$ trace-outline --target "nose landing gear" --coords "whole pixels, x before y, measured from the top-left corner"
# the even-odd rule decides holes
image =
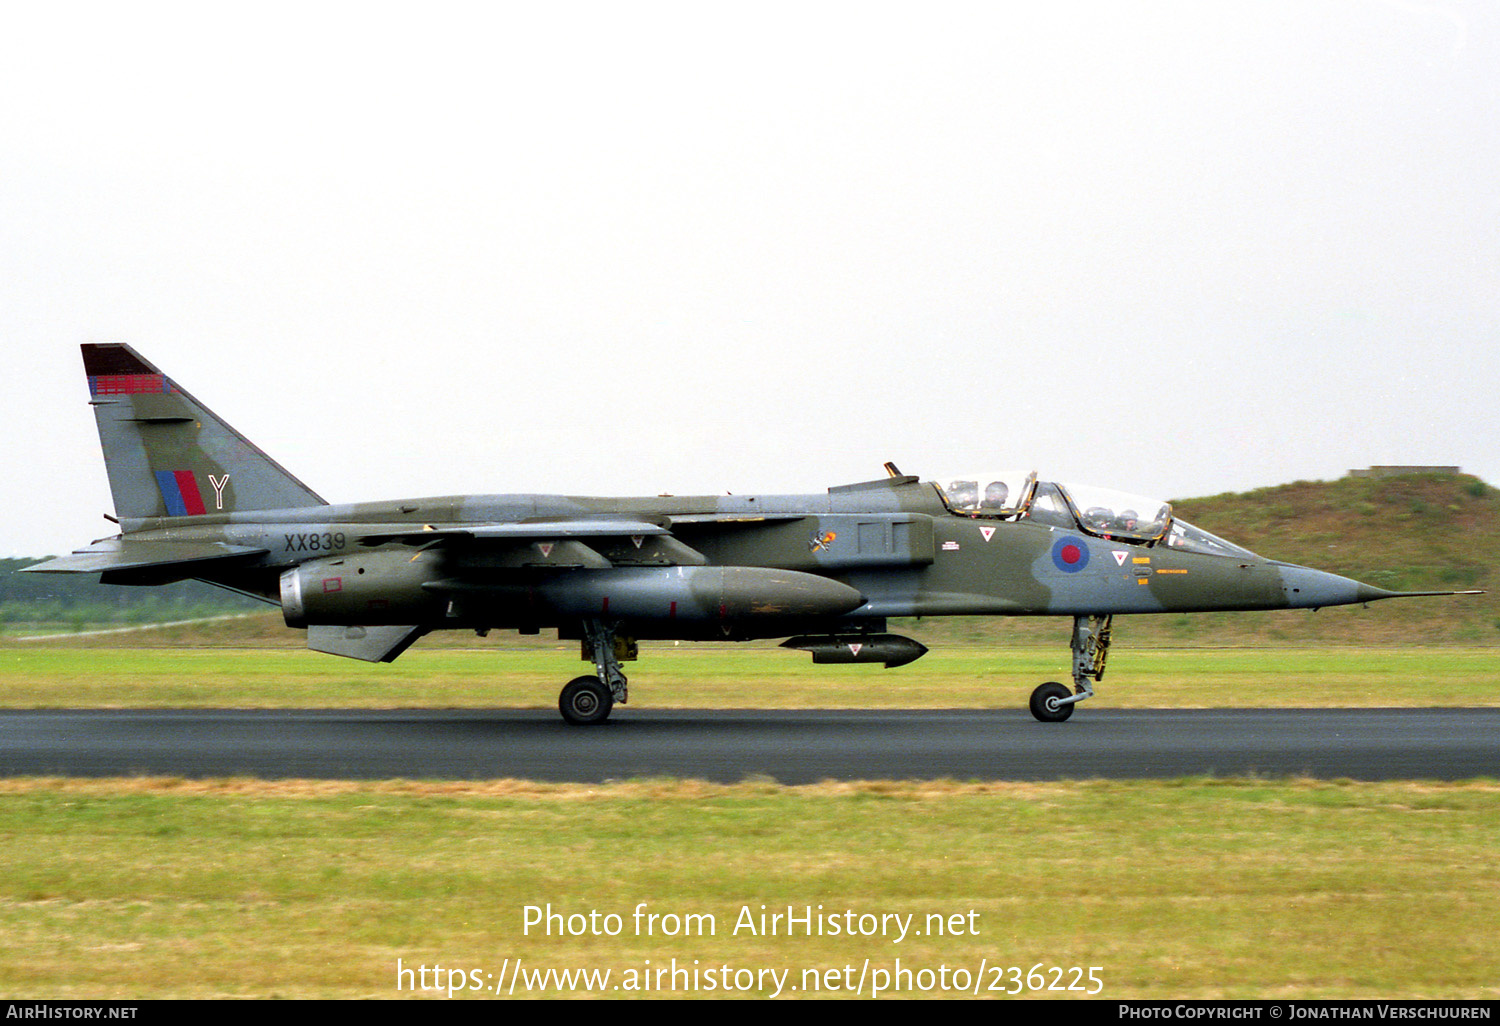
[[[1074,705],[1094,695],[1092,682],[1102,680],[1111,638],[1112,616],[1075,616],[1072,641],[1074,693],[1061,683],[1048,682],[1038,686],[1030,697],[1030,711],[1037,720],[1044,722],[1063,722],[1072,715]]]

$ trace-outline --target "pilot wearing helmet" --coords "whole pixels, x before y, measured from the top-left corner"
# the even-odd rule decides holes
[[[951,506],[956,509],[974,510],[978,504],[978,481],[966,480],[954,480],[946,491]]]
[[[980,505],[981,510],[992,511],[998,511],[1004,509],[1008,500],[1009,490],[1005,482],[1001,481],[992,481],[986,487],[983,500]]]

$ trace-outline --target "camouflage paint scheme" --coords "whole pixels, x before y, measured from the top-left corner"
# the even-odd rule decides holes
[[[571,722],[600,722],[627,693],[619,662],[634,656],[634,639],[731,640],[785,637],[820,661],[905,663],[926,651],[914,641],[885,633],[889,617],[965,615],[1073,616],[1076,694],[1057,684],[1031,704],[1039,719],[1063,720],[1103,673],[1111,615],[1320,607],[1396,597],[1393,593],[1327,573],[1265,559],[1172,519],[1168,505],[1133,537],[1074,505],[1067,487],[1010,476],[1015,501],[988,512],[958,491],[888,469],[884,479],[830,488],[826,494],[608,498],[521,494],[461,496],[331,506],[126,345],[84,345],[83,354],[121,534],[28,570],[100,574],[104,583],[150,586],[193,577],[279,604],[290,627],[307,628],[314,650],[388,662],[430,629],[555,631],[580,640],[598,672],[564,688],[562,711]]]

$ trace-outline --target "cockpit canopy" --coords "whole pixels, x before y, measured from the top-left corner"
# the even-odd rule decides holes
[[[1038,481],[1035,472],[996,472],[981,474],[961,475],[940,479],[937,486],[945,504],[954,514],[985,519],[1029,520],[1055,527],[1079,530],[1098,537],[1148,545],[1164,544],[1171,548],[1222,556],[1251,557],[1253,553],[1176,518],[1169,503],[1111,489]]]
[[[1007,472],[950,478],[939,484],[945,502],[953,512],[969,515],[1009,517],[1023,512],[1029,505],[1037,477],[1035,473]]]

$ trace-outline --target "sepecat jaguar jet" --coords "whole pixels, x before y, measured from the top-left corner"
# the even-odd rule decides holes
[[[887,631],[888,618],[965,615],[1072,617],[1072,686],[1044,682],[1031,694],[1030,711],[1039,721],[1065,721],[1103,676],[1115,614],[1312,608],[1439,592],[1397,593],[1317,570],[1266,559],[1179,519],[1168,503],[1104,489],[1041,481],[1030,472],[991,472],[922,481],[885,464],[886,478],[830,488],[826,494],[603,498],[528,494],[463,496],[330,505],[132,349],[122,344],[86,344],[82,356],[121,533],[66,556],[26,568],[33,572],[96,573],[108,584],[148,586],[195,578],[278,605],[288,626],[306,630],[309,649],[362,660],[389,662],[434,629],[552,631],[576,640],[595,670],[562,687],[559,710],[573,724],[601,724],[628,694],[621,663],[635,658],[639,639],[744,641],[777,637],[821,663],[907,664],[927,652],[919,642]]]

